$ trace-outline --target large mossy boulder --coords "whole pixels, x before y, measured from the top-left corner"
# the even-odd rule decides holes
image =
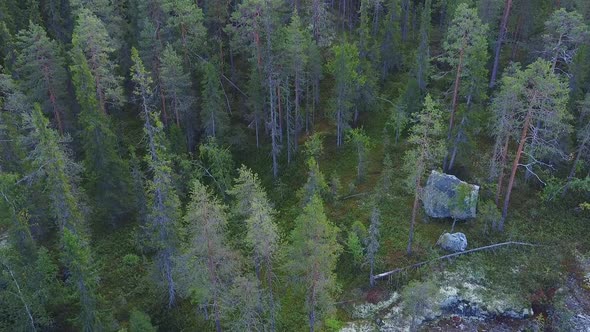
[[[479,186],[470,184],[460,180],[455,176],[442,173],[433,170],[430,175],[423,192],[423,202],[426,213],[433,218],[452,218],[462,220],[476,217],[476,208],[479,190]]]

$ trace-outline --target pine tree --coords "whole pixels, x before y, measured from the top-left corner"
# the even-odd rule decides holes
[[[402,59],[401,44],[399,26],[396,22],[399,20],[398,14],[399,12],[399,0],[389,0],[387,4],[387,14],[382,29],[381,49],[380,51],[383,56],[381,58],[381,76],[386,78],[386,75],[391,73],[395,70],[400,70],[403,64]]]
[[[567,12],[565,9],[561,8],[555,11],[545,23],[545,33],[543,36],[544,47],[543,51],[546,59],[552,63],[552,67],[555,71],[558,63],[563,63],[564,68],[560,68],[567,73],[567,67],[572,61],[581,44],[587,41],[590,36],[590,32],[587,24],[585,24],[583,17],[577,11]]]
[[[227,29],[232,36],[232,47],[247,56],[251,66],[251,70],[257,70],[261,81],[262,90],[267,92],[266,99],[268,107],[267,125],[271,143],[272,171],[273,177],[277,177],[279,173],[279,156],[282,148],[281,139],[280,99],[279,94],[281,84],[279,78],[280,70],[277,55],[277,21],[279,17],[277,11],[280,5],[279,0],[250,0],[242,2],[233,14],[231,19],[232,23]]]
[[[468,87],[466,92],[461,90],[463,79],[472,77],[470,75],[480,75],[480,72],[485,69],[487,62],[487,42],[486,38],[487,30],[487,25],[483,24],[477,15],[477,11],[466,4],[461,4],[456,9],[455,16],[447,32],[443,47],[447,55],[441,59],[455,70],[455,76],[453,86],[448,133],[448,140],[450,140],[454,132],[456,115],[461,93],[464,95],[469,95],[471,89]],[[443,169],[446,171],[448,158],[444,158]]]
[[[203,100],[201,114],[201,125],[204,132],[205,136],[219,139],[223,138],[229,123],[229,118],[225,108],[225,102],[223,98],[223,92],[220,79],[220,74],[216,65],[212,62],[203,63],[203,70],[202,91],[201,95]]]
[[[354,105],[354,111],[353,123],[356,124],[361,112],[369,112],[374,109],[379,89],[378,83],[380,79],[379,72],[375,69],[380,60],[379,48],[374,39],[371,30],[372,19],[369,15],[372,9],[374,10],[378,9],[380,5],[378,0],[362,0],[360,4],[360,20],[358,30],[359,66],[358,70],[363,78],[363,83],[356,86]],[[379,12],[372,12],[375,17]]]
[[[437,105],[428,94],[425,98],[424,105],[422,111],[416,115],[416,122],[412,129],[412,133],[407,141],[415,147],[405,153],[404,160],[404,170],[408,173],[407,186],[414,194],[414,200],[410,224],[409,239],[407,249],[407,255],[411,254],[414,235],[415,221],[417,216],[422,190],[422,181],[427,170],[432,168],[441,158],[444,154],[445,145],[441,138],[443,131],[442,114]]]
[[[496,80],[498,69],[501,51],[502,44],[506,38],[508,21],[510,13],[512,6],[512,0],[505,0],[505,3],[503,13],[496,43],[494,51],[494,60],[492,69],[490,82],[489,86],[494,87]]]
[[[81,9],[78,14],[76,25],[73,32],[72,43],[74,49],[79,48],[86,58],[87,64],[94,79],[94,86],[99,109],[104,113],[111,112],[121,106],[124,100],[122,85],[122,79],[116,75],[116,66],[111,57],[115,50],[113,42],[101,20],[87,9]]]
[[[499,178],[496,190],[495,203],[499,207],[499,201],[502,191],[505,172],[508,159],[508,151],[511,135],[514,129],[513,127],[516,123],[515,118],[515,109],[522,107],[517,90],[509,89],[500,89],[493,98],[491,108],[493,113],[492,120],[491,131],[495,140],[492,157],[490,164],[489,179]],[[502,85],[512,85],[515,78],[516,72],[520,69],[514,65],[506,70],[502,78]]]
[[[65,62],[59,51],[59,47],[57,43],[49,38],[44,30],[41,26],[31,23],[27,30],[21,30],[16,38],[16,46],[18,55],[15,66],[17,74],[22,77],[22,81],[25,92],[32,102],[36,102],[40,103],[44,112],[51,113],[60,133],[63,133],[65,129],[65,114],[67,107],[65,96],[66,88],[66,73],[64,67]]]
[[[296,153],[298,149],[298,143],[301,124],[301,120],[303,96],[307,88],[307,71],[309,59],[309,48],[311,44],[311,35],[303,26],[296,9],[292,15],[290,24],[286,28],[285,32],[286,36],[285,47],[286,63],[288,74],[288,79],[292,85],[292,91],[293,105],[292,110],[294,113],[287,116],[287,154],[288,162],[292,160],[292,155]],[[286,110],[291,113],[291,109]]]
[[[421,91],[425,93],[430,73],[430,49],[429,45],[430,41],[431,15],[431,0],[426,0],[421,14],[419,36],[420,34],[420,43],[417,52],[415,70],[416,80]]]
[[[32,0],[28,5],[33,5],[33,2],[36,2],[41,14],[40,18],[44,21],[38,21],[38,24],[43,24],[51,38],[56,40],[63,44],[67,43],[71,40],[71,36],[73,25],[73,20],[69,1],[44,1]]]
[[[325,47],[329,46],[333,37],[334,28],[330,11],[326,2],[321,0],[311,0],[311,5],[308,10],[308,15],[311,25],[313,39],[318,47]]]
[[[334,59],[327,64],[330,71],[334,76],[335,80],[334,103],[334,116],[337,128],[336,145],[341,146],[344,141],[344,136],[345,130],[349,127],[349,123],[352,119],[352,105],[355,94],[356,88],[364,83],[365,79],[357,70],[360,62],[358,49],[356,45],[345,42],[340,45],[333,46]]]
[[[110,220],[111,224],[128,211],[130,189],[128,166],[119,154],[117,137],[113,130],[111,120],[100,108],[96,93],[96,82],[81,49],[75,48],[72,52],[72,64],[70,68],[80,110],[79,121],[83,128],[82,134],[84,153],[84,162],[87,188],[94,198],[94,206],[98,213],[97,220],[102,219]]]
[[[162,53],[161,66],[161,76],[162,88],[164,92],[168,108],[174,115],[175,122],[178,127],[185,126],[189,126],[191,118],[190,116],[195,103],[195,99],[191,92],[191,81],[189,75],[183,67],[182,60],[170,44],[168,44]]]
[[[180,218],[179,213],[179,202],[173,182],[172,170],[166,150],[167,143],[164,134],[162,124],[159,120],[159,112],[153,110],[150,101],[153,96],[150,73],[145,68],[137,50],[132,47],[132,80],[135,84],[134,94],[139,98],[144,124],[144,132],[147,137],[146,144],[147,153],[145,158],[152,176],[147,185],[148,189],[148,210],[146,232],[151,248],[155,253],[155,263],[159,281],[163,284],[165,289],[169,308],[175,303],[177,290],[177,286],[173,275],[174,263],[174,258],[177,250],[178,242],[177,226]]]
[[[532,173],[532,166],[539,163],[542,157],[547,157],[553,154],[560,154],[561,147],[558,143],[560,136],[571,130],[568,122],[570,115],[566,111],[566,105],[568,101],[568,93],[567,84],[553,72],[553,64],[543,60],[539,59],[524,70],[517,70],[513,77],[507,76],[502,82],[501,90],[514,91],[518,97],[517,102],[510,105],[514,107],[509,112],[514,115],[510,118],[513,122],[510,127],[514,128],[512,135],[517,131],[521,131],[520,136],[514,138],[518,143],[502,208],[502,218],[499,224],[499,229],[502,230],[506,219],[512,190],[518,166],[522,166]],[[529,150],[533,142],[527,144],[533,134],[540,143],[541,149]],[[521,165],[520,161],[524,153],[532,161],[526,165]],[[509,95],[507,92],[500,95]]]
[[[305,290],[305,309],[308,315],[308,320],[310,332],[319,329],[323,321],[333,308],[333,297],[338,289],[334,272],[341,248],[336,238],[339,229],[326,219],[321,198],[315,194],[304,207],[302,212],[295,221],[295,227],[290,235],[291,244],[287,252],[288,260],[285,267],[287,272],[291,275],[297,276],[301,287]]]
[[[110,41],[113,49],[121,50],[123,47],[126,51],[118,53],[118,59],[122,61],[124,60],[121,53],[123,53],[128,57],[129,49],[125,42],[126,35],[129,31],[130,28],[124,18],[126,16],[125,7],[129,2],[118,2],[110,0],[70,0],[71,11],[74,13],[74,17],[80,14],[82,18],[87,14],[86,10],[90,12],[100,20],[104,26],[110,37]]]
[[[197,67],[196,62],[199,56],[205,53],[206,49],[206,30],[204,26],[204,15],[202,10],[198,6],[196,2],[188,0],[165,0],[162,6],[164,10],[168,11],[169,15],[167,22],[167,28],[170,32],[170,39],[175,41],[176,50],[180,52],[184,59],[185,68],[193,70]]]
[[[146,1],[139,1],[137,8],[139,20],[137,29],[139,32],[138,41],[140,54],[152,76],[154,87],[154,91],[158,96],[161,114],[161,118],[165,127],[168,127],[170,118],[167,106],[166,94],[163,88],[161,73],[161,61],[164,48],[167,42],[172,42],[169,35],[166,33],[166,29],[169,16],[169,12],[164,9],[164,0],[150,0]]]

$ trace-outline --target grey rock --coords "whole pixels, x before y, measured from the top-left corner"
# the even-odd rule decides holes
[[[436,244],[445,250],[452,252],[457,252],[464,251],[467,246],[467,240],[465,234],[459,232],[457,233],[445,233],[440,236]]]
[[[433,170],[429,177],[423,193],[423,204],[427,215],[434,218],[445,218],[468,219],[476,217],[476,208],[479,190],[479,186],[467,183],[454,176],[438,172]]]

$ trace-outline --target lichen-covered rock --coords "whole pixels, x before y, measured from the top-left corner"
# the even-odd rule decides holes
[[[457,233],[445,233],[440,236],[436,244],[445,250],[452,252],[457,252],[464,251],[467,246],[467,240],[465,234],[459,232]]]
[[[445,218],[468,219],[476,217],[476,208],[479,190],[479,186],[466,183],[454,176],[438,172],[433,170],[424,189],[423,200],[424,209],[429,216],[435,218]]]

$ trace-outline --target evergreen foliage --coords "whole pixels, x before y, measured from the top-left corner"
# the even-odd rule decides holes
[[[455,283],[488,288],[484,297],[507,293],[519,304],[543,302],[550,309],[542,319],[548,330],[585,330],[578,320],[564,318],[589,296],[580,290],[589,283],[570,274],[587,273],[590,147],[590,2],[585,0],[342,0],[196,0],[0,0],[0,330],[26,331],[224,331],[331,331],[353,329],[362,321],[370,330],[399,325],[397,318],[406,320],[411,330],[424,330],[440,324],[419,319],[445,299],[438,298]],[[428,175],[439,169],[479,188],[477,215],[472,222],[433,221],[421,209]],[[435,245],[442,230],[465,233],[471,249],[459,259],[439,265],[443,249]],[[367,315],[361,302],[390,303],[380,280],[395,274],[399,297],[388,311]],[[459,185],[448,203],[449,210],[460,209],[472,186]],[[500,313],[480,324],[481,329],[495,329]],[[559,287],[563,296],[539,296]]]

